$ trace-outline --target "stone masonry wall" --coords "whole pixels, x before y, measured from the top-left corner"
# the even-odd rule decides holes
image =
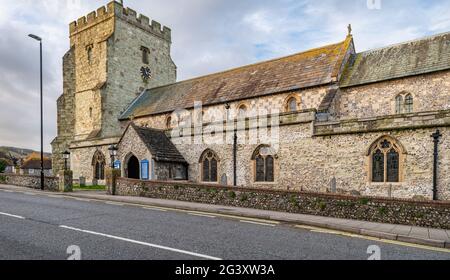
[[[422,112],[429,111],[446,110],[450,109],[450,71],[436,73],[405,78],[396,80],[361,86],[341,89],[339,96],[336,99],[339,117],[342,120],[346,119],[363,118],[392,115],[396,114],[395,107],[395,97],[402,92],[406,92],[412,94],[414,98],[414,112]]]
[[[75,101],[74,97],[75,91],[75,55],[74,50],[72,47],[65,55],[63,58],[63,94],[57,99],[57,136],[52,143],[52,168],[55,175],[60,171],[64,169],[64,160],[62,156],[62,153],[69,150],[70,143],[73,139],[75,122]]]
[[[14,185],[36,189],[40,189],[41,185],[40,176],[25,175],[7,174],[0,174],[0,184]],[[52,191],[59,191],[59,181],[58,177],[45,177],[44,182],[45,190]]]
[[[229,103],[230,107],[229,119],[237,119],[238,109],[241,105],[245,105],[248,111],[246,116],[250,117],[260,114],[266,114],[285,113],[288,99],[292,97],[296,98],[298,102],[297,107],[299,111],[313,109],[317,109],[328,91],[328,87],[324,86],[288,93],[283,93],[246,100],[238,101]],[[203,113],[203,118],[201,122],[205,125],[212,122],[215,122],[227,119],[225,104],[223,104],[209,106],[203,105],[202,109]],[[169,116],[176,120],[176,116],[171,113],[166,114],[162,114],[134,119],[133,121],[140,126],[146,126],[158,129],[167,129],[166,121]],[[196,112],[192,109],[188,110],[192,123],[199,118],[198,114],[201,112]],[[191,107],[195,107],[193,103]]]
[[[250,143],[249,136],[253,130],[239,131],[238,136],[239,142],[237,154],[237,169],[238,185],[242,186],[266,189],[289,190],[320,192],[330,192],[333,188],[331,182],[335,181],[336,192],[344,194],[355,194],[399,198],[413,198],[432,199],[433,161],[433,149],[434,145],[430,135],[435,132],[435,128],[390,130],[377,132],[365,132],[323,136],[315,136],[312,129],[311,122],[286,124],[279,127],[279,145],[273,145],[276,151],[275,170],[275,183],[257,183],[254,179],[254,163],[251,159],[252,155],[257,147],[265,142]],[[370,146],[381,137],[387,135],[393,137],[405,148],[406,154],[402,163],[404,167],[401,173],[403,180],[399,183],[388,184],[372,183],[369,175],[370,158],[367,154]],[[184,136],[184,142],[177,143],[177,138],[172,138],[178,149],[189,163],[189,181],[200,182],[200,157],[206,149],[211,149],[219,156],[218,175],[227,179],[221,183],[232,185],[233,171],[233,159],[232,142],[226,142],[222,144],[196,144],[193,138]],[[439,165],[438,180],[439,200],[450,200],[450,155],[449,151],[450,131],[449,127],[442,127],[441,131],[443,135],[439,149]],[[215,137],[225,137],[218,133]]]
[[[230,206],[252,208],[275,211],[325,216],[339,218],[371,221],[375,222],[450,229],[450,202],[429,202],[406,200],[401,200],[320,194],[300,192],[292,192],[266,191],[259,189],[237,188],[209,185],[200,185],[177,182],[155,182],[134,180],[118,178],[116,189],[118,195],[135,196],[185,201]]]
[[[92,183],[94,174],[94,168],[92,164],[94,155],[97,150],[101,152],[105,158],[106,163],[105,165],[105,169],[112,164],[111,162],[108,149],[110,145],[105,145],[101,146],[97,146],[87,147],[76,149],[71,149],[71,166],[73,173],[73,178],[76,180],[81,177],[85,178],[87,183],[90,184]],[[103,185],[106,183],[103,181],[99,181],[98,184]]]
[[[115,30],[113,36],[109,42],[108,47],[107,63],[108,67],[108,81],[102,105],[103,109],[102,120],[102,136],[105,137],[119,135],[121,131],[118,119],[123,110],[146,88],[152,88],[176,82],[176,66],[171,58],[171,42],[135,26],[134,24],[117,17],[115,24]],[[143,81],[140,71],[141,67],[149,67],[152,73],[152,77],[146,82]],[[143,64],[141,46],[150,49],[149,60],[149,64]]]
[[[123,137],[121,142],[117,145],[118,149],[118,153],[117,158],[121,163],[121,172],[122,176],[127,177],[128,172],[128,168],[127,164],[130,157],[133,155],[139,160],[139,162],[145,159],[149,160],[149,176],[151,176],[152,164],[152,156],[150,152],[143,142],[142,142],[140,138],[132,126],[130,126]],[[141,174],[141,172],[138,173]]]

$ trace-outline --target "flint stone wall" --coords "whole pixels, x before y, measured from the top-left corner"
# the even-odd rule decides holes
[[[323,194],[303,192],[292,192],[244,188],[237,188],[215,185],[201,185],[193,183],[148,181],[144,181],[118,178],[116,188],[117,194],[125,196],[135,196],[221,205],[294,213],[324,216],[338,218],[361,220],[375,222],[450,229],[450,202],[440,202],[405,200],[401,199],[369,198],[365,197]]]
[[[41,185],[40,184],[40,176],[25,175],[9,174],[0,174],[0,184],[13,185],[31,188],[36,189],[40,189]],[[59,191],[59,181],[58,177],[45,177],[44,182],[45,190],[50,191],[55,191],[55,192]]]

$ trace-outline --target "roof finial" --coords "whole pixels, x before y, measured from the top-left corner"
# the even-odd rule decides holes
[[[348,36],[351,36],[352,34],[352,26],[350,23],[347,28],[348,28]]]
[[[123,7],[123,0],[119,0],[119,2]]]

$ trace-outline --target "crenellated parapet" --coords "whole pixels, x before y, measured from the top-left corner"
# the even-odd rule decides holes
[[[119,18],[129,23],[168,41],[171,42],[171,29],[165,26],[163,26],[158,22],[153,20],[151,21],[147,16],[140,14],[138,15],[136,11],[130,8],[124,8],[120,2],[113,1],[91,13],[86,16],[81,17],[76,21],[70,23],[70,36],[74,35],[104,21],[114,17]]]

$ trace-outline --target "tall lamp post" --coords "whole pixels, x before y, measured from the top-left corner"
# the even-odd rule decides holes
[[[433,172],[433,199],[434,201],[438,200],[438,191],[437,187],[438,181],[438,169],[439,151],[438,146],[442,135],[438,129],[437,131],[430,136],[433,138],[434,145],[434,149]]]
[[[112,188],[111,192],[114,197],[116,194],[116,185],[114,181],[115,181],[115,175],[114,171],[115,167],[115,158],[117,155],[118,148],[114,145],[112,144],[108,149],[110,154],[111,160],[111,166],[112,172],[111,176],[112,176],[111,180],[113,180],[112,184]]]
[[[233,140],[233,186],[236,187],[237,185],[237,128],[234,127],[234,125],[233,126],[234,133]],[[227,119],[228,121],[229,111],[231,107],[230,104],[226,103],[225,106],[226,111],[227,109]],[[234,120],[233,123],[234,124]]]
[[[41,190],[44,190],[44,162],[43,157],[44,159],[43,152],[43,81],[42,60],[42,39],[36,35],[30,34],[29,33],[29,37],[38,41],[40,45],[40,118],[41,124],[40,122],[41,128],[40,126],[41,146]]]

